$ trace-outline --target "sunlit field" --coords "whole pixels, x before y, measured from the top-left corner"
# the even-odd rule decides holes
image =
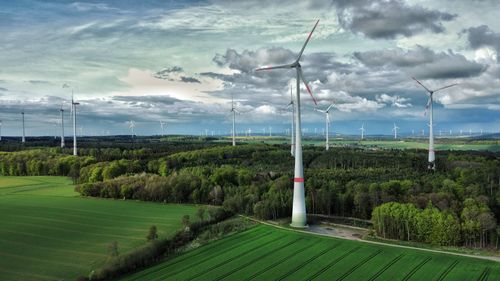
[[[151,225],[157,225],[159,237],[166,237],[181,227],[181,216],[186,214],[193,216],[196,208],[192,206],[103,199],[82,198],[75,192],[71,181],[63,177],[0,177],[0,220],[2,225],[0,229],[0,280],[72,280],[81,275],[85,276],[108,259],[108,247],[111,242],[117,241],[119,254],[121,254],[146,243],[146,236]]]

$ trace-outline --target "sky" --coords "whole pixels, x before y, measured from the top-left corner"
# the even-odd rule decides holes
[[[21,110],[25,112],[27,135],[60,135],[60,108],[64,109],[66,132],[70,133],[69,116],[72,91],[78,103],[78,126],[84,135],[129,134],[129,120],[136,122],[135,132],[140,135],[160,134],[160,121],[166,121],[166,134],[199,134],[206,131],[227,135],[231,128],[231,96],[240,114],[236,115],[238,132],[250,129],[253,133],[281,132],[290,127],[291,112],[286,107],[290,100],[290,86],[295,92],[295,72],[291,70],[254,72],[258,66],[291,63],[295,58],[317,19],[319,23],[300,61],[305,76],[322,110],[334,101],[336,105],[331,112],[331,131],[340,134],[358,134],[363,123],[367,134],[390,134],[394,123],[405,133],[428,131],[428,118],[424,113],[428,97],[423,88],[410,78],[415,77],[432,90],[455,82],[459,85],[434,94],[435,130],[500,132],[500,21],[496,12],[500,9],[500,0],[423,0],[233,1],[225,0],[191,1],[114,0],[110,1],[0,1],[0,117],[3,135],[19,136],[21,132]],[[313,110],[315,104],[301,85],[302,126],[310,133],[324,130],[324,116]]]

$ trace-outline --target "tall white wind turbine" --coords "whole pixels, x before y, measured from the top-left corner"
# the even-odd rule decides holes
[[[71,109],[72,116],[73,130],[73,155],[76,156],[77,156],[77,130],[76,125],[77,127],[77,122],[76,118],[77,116],[76,111],[77,105],[81,104],[79,103],[74,101],[74,97],[73,92],[72,90]]]
[[[426,106],[426,110],[429,110],[429,146],[428,165],[428,169],[436,170],[435,169],[435,155],[434,146],[433,125],[433,94],[438,91],[457,85],[458,84],[453,84],[443,87],[439,88],[435,90],[431,90],[426,87],[419,81],[415,78],[412,78],[429,93],[429,97],[428,102]]]
[[[132,138],[134,138],[135,134],[135,129],[136,125],[135,121],[131,120],[129,122],[129,130],[130,128]]]
[[[235,117],[238,112],[234,106],[234,100],[232,92],[231,94],[231,103],[232,121],[232,146],[234,146],[236,145],[235,138],[236,131],[235,128]]]
[[[295,61],[290,64],[260,68],[256,71],[278,69],[296,69],[296,80],[295,113],[295,158],[294,181],[294,189],[291,226],[294,227],[307,227],[307,222],[305,201],[304,180],[303,170],[302,149],[301,140],[302,134],[301,125],[300,102],[300,80],[304,83],[307,90],[311,96],[315,104],[317,103],[303,75],[300,63],[299,62],[302,56],[303,52],[320,20],[318,20],[309,34]]]
[[[65,135],[64,130],[64,111],[63,106],[64,102],[63,104],[62,102],[60,110],[61,122],[61,145],[60,143],[61,148],[64,148],[65,144],[65,138],[64,140]]]
[[[395,123],[394,124],[392,131],[394,132],[394,139],[397,139],[397,130],[401,128],[397,127]]]
[[[364,131],[365,133],[364,122],[361,127],[361,128],[358,129],[361,131],[361,140],[365,139],[364,138]]]
[[[161,133],[163,137],[165,135],[164,130],[166,126],[167,123],[164,121],[160,121]]]
[[[329,113],[330,109],[335,105],[333,103],[329,105],[329,106],[326,110],[322,110],[315,108],[314,109],[315,111],[326,114],[325,115],[325,150],[329,150],[329,133],[330,121],[330,117]]]
[[[22,117],[22,143],[25,143],[25,115],[24,108],[23,108],[21,113]]]

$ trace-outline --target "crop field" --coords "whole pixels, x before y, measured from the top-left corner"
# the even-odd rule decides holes
[[[500,263],[471,258],[363,243],[295,232],[263,225],[259,225],[247,231],[216,241],[124,278],[124,280],[320,280],[487,280],[500,280]]]
[[[159,237],[164,237],[174,232],[181,227],[181,217],[187,213],[193,218],[196,210],[194,206],[158,204],[130,201],[82,198],[75,192],[70,180],[62,177],[0,177],[0,280],[73,280],[80,275],[87,276],[91,270],[103,263],[108,257],[108,245],[115,240],[118,244],[118,252],[124,253],[146,242],[146,236],[151,225],[157,225]]]

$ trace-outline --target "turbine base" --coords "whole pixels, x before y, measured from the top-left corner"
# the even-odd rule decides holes
[[[428,170],[430,170],[435,171],[436,169],[436,167],[435,162],[429,162],[428,165]]]
[[[308,228],[307,221],[307,217],[305,213],[296,213],[292,215],[292,222],[291,220],[290,226],[294,228]]]

